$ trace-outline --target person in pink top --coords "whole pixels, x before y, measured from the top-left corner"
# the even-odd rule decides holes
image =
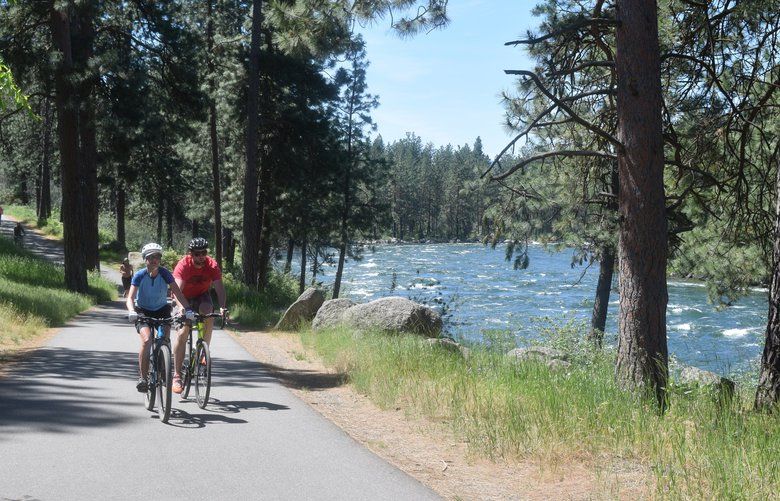
[[[213,312],[214,308],[209,290],[214,287],[220,307],[220,313],[225,317],[227,313],[225,289],[222,280],[221,271],[216,261],[208,255],[208,244],[205,238],[198,237],[192,239],[188,246],[188,253],[177,264],[173,273],[174,279],[193,310],[205,315]],[[189,334],[189,326],[185,324],[179,332],[173,344],[174,358],[174,376],[172,388],[175,393],[181,393],[183,389],[180,373],[186,344]],[[204,321],[204,339],[210,346],[214,318],[209,318]]]

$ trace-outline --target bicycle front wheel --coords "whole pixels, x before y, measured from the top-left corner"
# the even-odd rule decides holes
[[[200,408],[205,408],[208,402],[210,392],[211,380],[211,358],[208,344],[204,341],[198,348],[197,352],[195,376],[195,390],[197,402]]]
[[[182,399],[187,399],[189,395],[193,376],[194,360],[192,356],[192,344],[191,339],[187,342],[183,359],[181,373],[183,389],[181,396]]]
[[[150,411],[154,409],[156,398],[157,375],[156,366],[156,360],[154,356],[154,346],[153,343],[150,347],[148,357],[148,367],[146,376],[147,382],[147,390],[145,396],[145,408]]]
[[[172,367],[170,347],[164,343],[160,348],[157,357],[158,367],[157,371],[158,373],[157,396],[159,403],[158,416],[163,423],[167,423],[169,419],[171,411],[172,391]]]

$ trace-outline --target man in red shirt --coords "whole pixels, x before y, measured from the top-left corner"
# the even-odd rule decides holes
[[[214,309],[210,293],[213,284],[220,307],[220,312],[223,316],[227,313],[226,304],[226,294],[221,278],[221,271],[216,261],[208,255],[208,243],[203,237],[192,238],[188,246],[188,253],[177,264],[173,273],[174,279],[188,301],[192,310],[204,315],[212,313]],[[183,390],[180,374],[186,344],[189,334],[189,326],[185,324],[179,332],[173,344],[174,352],[174,368],[173,391],[180,394]],[[210,345],[214,318],[209,318],[204,320],[204,341]]]

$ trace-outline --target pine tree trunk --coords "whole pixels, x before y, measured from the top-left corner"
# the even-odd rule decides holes
[[[219,155],[218,143],[216,106],[215,102],[216,96],[215,71],[213,48],[214,42],[214,25],[212,0],[207,0],[207,45],[209,100],[209,132],[211,147],[213,195],[214,219],[214,250],[216,261],[221,269],[223,262],[221,203],[221,189]]]
[[[780,170],[778,168],[776,180],[776,213],[773,255],[772,277],[769,292],[769,307],[767,325],[765,333],[765,345],[762,353],[758,385],[755,397],[755,408],[762,410],[768,410],[780,401]]]
[[[253,0],[253,12],[248,72],[247,118],[246,141],[246,161],[244,181],[244,191],[242,257],[243,280],[246,285],[253,288],[257,286],[258,270],[257,260],[258,252],[258,230],[257,211],[258,181],[257,172],[259,119],[258,112],[258,105],[261,32],[263,19],[262,14],[262,0]]]
[[[53,43],[59,53],[60,59],[55,75],[55,97],[57,112],[58,134],[61,168],[62,198],[61,216],[63,224],[64,262],[66,286],[69,290],[86,293],[88,289],[83,242],[83,203],[80,185],[80,167],[79,152],[77,96],[72,84],[73,61],[71,47],[70,20],[69,11],[52,9],[50,13],[50,21]]]
[[[601,348],[605,329],[609,300],[614,269],[614,264],[615,258],[613,249],[608,246],[604,246],[601,251],[599,274],[592,316],[589,337],[597,348]]]
[[[284,274],[289,274],[291,270],[291,266],[294,250],[294,243],[295,245],[294,239],[290,238],[288,243],[287,255],[284,270]]]
[[[166,204],[166,245],[169,249],[173,247],[173,211],[174,213],[173,201],[170,195],[167,195],[165,200]]]
[[[197,219],[193,218],[191,221],[191,237],[194,238],[198,236],[199,232],[199,223]]]
[[[223,228],[223,236],[222,243],[225,254],[225,259],[226,265],[230,268],[232,268],[234,264],[235,250],[235,241],[232,230],[228,228]]]
[[[162,242],[163,229],[164,211],[164,200],[163,196],[162,191],[158,191],[157,210],[157,227],[156,240],[157,244]]]
[[[319,266],[318,258],[319,256],[319,246],[315,245],[312,253],[313,257],[312,274],[312,279],[311,284],[312,286],[316,285],[316,277],[318,272]]]
[[[41,113],[43,121],[41,147],[42,153],[41,166],[38,181],[38,185],[36,193],[36,198],[37,216],[39,220],[46,220],[51,214],[51,193],[50,189],[51,175],[51,167],[50,163],[51,155],[51,134],[52,122],[50,102],[48,98],[44,98]]]
[[[617,150],[620,183],[619,204],[620,221],[619,258],[620,298],[619,337],[616,373],[621,385],[629,389],[646,388],[653,391],[662,409],[665,404],[665,392],[668,373],[668,356],[666,330],[667,287],[666,283],[667,239],[663,178],[664,163],[661,118],[660,52],[658,39],[656,2],[643,0],[618,0],[617,4],[616,53],[618,137],[623,146]]]
[[[126,231],[125,227],[126,205],[126,189],[124,183],[120,180],[117,185],[116,208],[117,230],[117,242],[121,248],[127,250],[126,243]]]
[[[307,241],[308,240],[304,239],[301,245],[301,253],[300,270],[299,291],[299,295],[302,294],[305,288],[306,266],[307,258],[306,254],[307,250]]]
[[[591,330],[588,336],[597,348],[602,347],[612,282],[614,273],[615,251],[612,245],[604,244],[600,250],[599,275],[591,323]],[[609,189],[612,196],[606,206],[607,211],[611,214],[618,211],[618,196],[620,188],[617,162],[611,165],[610,185]]]
[[[98,78],[89,67],[94,50],[93,2],[85,2],[76,9],[75,28],[72,33],[74,61],[78,69],[87,75],[81,82],[79,89],[79,116],[80,158],[82,163],[81,180],[83,193],[84,215],[84,233],[85,265],[88,270],[99,269],[99,237],[98,226],[99,204],[97,177],[97,146],[95,116],[93,100],[94,89]]]

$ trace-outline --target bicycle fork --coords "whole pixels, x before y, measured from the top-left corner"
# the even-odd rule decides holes
[[[165,335],[163,326],[158,326],[155,335],[154,341],[151,349],[152,349],[150,360],[150,379],[148,383],[150,388],[157,387],[159,376],[157,372],[157,358],[160,347],[164,341]]]

